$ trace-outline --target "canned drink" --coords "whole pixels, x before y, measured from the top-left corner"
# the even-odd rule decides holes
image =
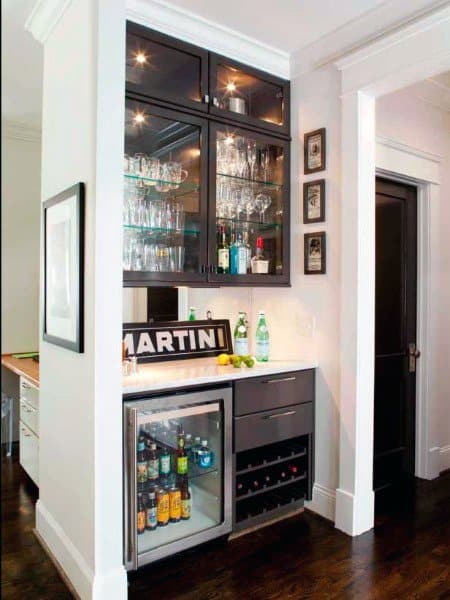
[[[166,489],[159,488],[157,494],[157,520],[158,526],[164,526],[168,524],[170,516],[169,499],[169,494]]]
[[[170,522],[176,522],[180,521],[181,517],[181,493],[180,489],[176,487],[172,487],[169,491],[169,504]]]

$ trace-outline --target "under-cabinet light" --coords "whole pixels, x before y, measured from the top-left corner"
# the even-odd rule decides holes
[[[236,90],[236,86],[234,82],[228,82],[226,86],[226,90],[229,92],[234,92]]]
[[[133,115],[133,121],[135,125],[141,125],[145,123],[146,119],[146,118],[143,112],[138,112]]]
[[[147,61],[147,56],[142,52],[140,51],[136,53],[135,57],[135,61],[140,65],[144,65]]]

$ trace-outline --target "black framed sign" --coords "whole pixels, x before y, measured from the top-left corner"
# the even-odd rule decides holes
[[[138,362],[145,362],[188,359],[189,358],[215,356],[222,353],[229,353],[233,351],[230,325],[228,320],[200,320],[196,321],[179,321],[144,323],[128,323],[123,325],[123,340],[128,356],[136,356]]]
[[[81,354],[84,350],[84,183],[78,183],[43,203],[44,268],[43,295],[43,340],[58,345]]]
[[[322,231],[320,232],[310,233],[304,234],[304,274],[326,274],[326,233]]]
[[[303,223],[306,224],[321,222],[325,222],[325,179],[315,180],[316,181],[305,182],[303,185]]]
[[[326,128],[322,128],[308,133],[304,134],[304,173],[307,174],[325,170],[326,166]]]

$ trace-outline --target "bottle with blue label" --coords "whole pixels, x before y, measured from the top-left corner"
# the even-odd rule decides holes
[[[208,440],[202,440],[201,448],[198,452],[198,464],[200,468],[212,468],[212,453],[208,446]]]
[[[258,318],[258,322],[256,332],[256,350],[255,357],[258,362],[267,362],[269,359],[269,334],[266,322],[265,315],[264,311],[259,311]]]
[[[156,495],[154,491],[151,491],[148,496],[148,500],[146,510],[146,529],[151,531],[157,529],[157,512]]]
[[[245,312],[239,312],[238,322],[237,323],[234,332],[234,351],[236,355],[240,356],[244,356],[248,355],[248,333],[245,316]]]

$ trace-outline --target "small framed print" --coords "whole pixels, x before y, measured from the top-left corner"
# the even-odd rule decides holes
[[[44,264],[43,301],[43,340],[78,353],[83,353],[84,349],[84,202],[84,183],[78,183],[43,203]]]
[[[307,174],[313,173],[325,170],[326,166],[326,128],[322,128],[305,134],[304,139],[304,173]]]
[[[312,223],[325,222],[325,179],[320,180],[305,182],[303,185],[303,223],[308,224]]]
[[[308,233],[304,235],[304,274],[326,274],[326,234],[323,230],[322,232]]]

